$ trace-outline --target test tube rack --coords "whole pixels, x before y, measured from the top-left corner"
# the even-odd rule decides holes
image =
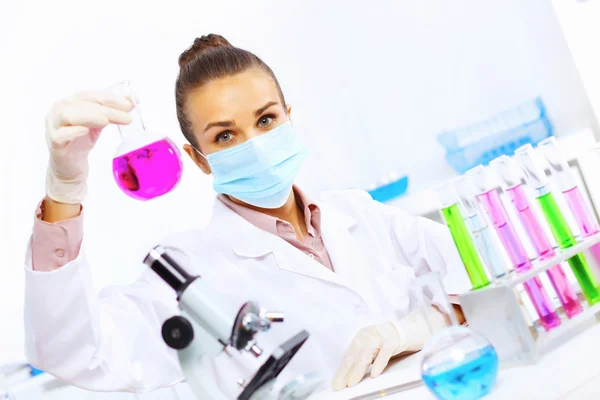
[[[463,312],[471,328],[482,335],[491,342],[504,366],[513,366],[536,363],[543,354],[565,343],[580,333],[600,322],[600,302],[591,306],[580,296],[583,311],[569,320],[561,307],[558,311],[561,318],[561,325],[547,332],[541,328],[537,329],[528,322],[520,302],[517,286],[527,280],[543,273],[550,268],[567,260],[571,257],[586,250],[600,242],[600,234],[587,237],[568,249],[557,249],[554,257],[541,261],[534,261],[532,269],[524,273],[518,274],[513,271],[507,277],[493,281],[488,286],[462,294],[459,298]]]

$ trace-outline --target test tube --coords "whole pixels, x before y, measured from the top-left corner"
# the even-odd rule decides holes
[[[484,270],[481,260],[474,245],[464,220],[460,212],[458,203],[459,199],[451,184],[446,184],[439,188],[438,191],[442,205],[441,213],[449,229],[473,287],[474,290],[488,285],[489,281]]]
[[[555,252],[538,219],[531,208],[530,202],[521,183],[522,173],[517,164],[516,161],[507,156],[501,156],[490,162],[490,166],[496,171],[500,179],[501,186],[510,198],[528,235],[536,250],[541,261],[551,258],[555,256]],[[570,318],[580,313],[582,309],[580,302],[576,294],[568,280],[560,264],[558,264],[547,270],[547,274],[556,292],[566,314]]]
[[[573,234],[560,210],[550,189],[549,182],[542,167],[540,165],[541,162],[531,145],[526,145],[519,148],[515,151],[515,156],[525,174],[526,181],[535,191],[536,198],[549,225],[552,233],[561,248],[563,249],[571,247],[577,243]],[[590,306],[600,301],[600,289],[596,280],[584,256],[580,253],[567,260],[582,289],[583,293]]]
[[[486,168],[480,165],[467,172],[472,179],[479,193],[478,197],[495,228],[512,262],[517,273],[523,273],[531,269],[532,265],[526,252],[509,218],[505,208]],[[560,320],[538,275],[524,282],[524,286],[539,317],[542,325],[546,331],[550,330],[560,325]]]
[[[463,176],[456,181],[456,186],[460,200],[460,209],[467,225],[471,232],[477,249],[481,257],[491,276],[498,278],[505,276],[508,271],[503,260],[502,254],[495,241],[477,201],[474,186],[468,177]]]
[[[559,150],[554,137],[550,137],[540,142],[538,146],[547,160],[553,175],[556,177],[557,181],[578,226],[585,238],[600,232],[600,228],[597,223],[590,208],[585,201],[581,192],[576,182],[573,172]],[[590,252],[600,267],[600,243],[591,247]]]

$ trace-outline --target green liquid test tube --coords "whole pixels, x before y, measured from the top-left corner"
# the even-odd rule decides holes
[[[541,162],[538,155],[531,145],[526,145],[519,148],[515,151],[515,156],[522,168],[528,183],[535,191],[537,200],[548,223],[555,239],[563,250],[577,244],[573,234],[559,208],[553,195],[550,190],[549,182],[544,171],[540,166]],[[600,288],[584,256],[580,253],[567,260],[578,282],[586,299],[590,305],[600,302]]]
[[[537,198],[544,215],[548,222],[553,235],[561,248],[562,249],[569,248],[576,244],[576,241],[573,234],[560,210],[552,193],[548,193]],[[580,253],[567,260],[576,277],[589,304],[592,305],[600,302],[600,289],[587,261],[583,255]]]
[[[452,205],[441,210],[444,219],[450,231],[474,289],[478,289],[488,285],[489,281],[484,270],[481,260],[477,252],[466,225],[460,211],[457,203]]]

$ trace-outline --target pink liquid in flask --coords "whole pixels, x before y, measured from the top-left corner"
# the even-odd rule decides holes
[[[168,193],[178,184],[182,175],[182,164],[179,150],[167,137],[158,141],[148,144],[138,149],[117,157],[113,158],[113,175],[118,185],[123,192],[134,199],[145,201]]]

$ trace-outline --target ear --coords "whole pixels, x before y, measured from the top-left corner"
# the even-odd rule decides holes
[[[189,144],[184,144],[184,150],[192,160],[205,174],[210,175],[212,172],[208,163],[205,158],[198,154],[197,150]]]
[[[288,104],[287,107],[287,112],[288,118],[290,121],[290,122],[292,121],[291,114],[292,110],[292,106]]]

